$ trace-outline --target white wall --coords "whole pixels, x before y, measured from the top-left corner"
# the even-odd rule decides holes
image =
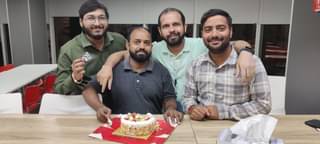
[[[290,114],[320,114],[320,88],[319,84],[320,80],[320,69],[319,65],[320,59],[319,55],[320,53],[319,37],[320,31],[320,15],[312,11],[312,0],[294,0],[294,4],[293,8],[291,25],[289,39],[289,52],[288,59],[287,68],[286,103],[286,112]]]
[[[181,10],[185,14],[187,23],[199,23],[202,14],[209,9],[214,8],[220,8],[228,11],[234,19],[234,23],[262,23],[269,24],[267,23],[280,24],[290,24],[291,0],[221,0],[160,0],[111,0],[102,0],[109,10],[110,16],[110,23],[120,24],[127,23],[137,24],[146,23],[152,23],[156,24],[158,15],[164,8],[171,7],[175,7]],[[78,16],[78,10],[81,4],[85,0],[46,0],[47,4],[48,14],[49,17],[66,16]]]
[[[6,12],[7,9],[6,0],[0,0],[0,24],[5,23],[7,23],[7,10]]]
[[[261,0],[261,5],[260,10],[261,8],[261,13],[259,19],[261,20],[259,20],[261,24],[289,24],[290,22],[291,14],[292,0]]]

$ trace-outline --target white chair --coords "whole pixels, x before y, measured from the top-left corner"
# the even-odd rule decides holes
[[[82,95],[63,95],[57,94],[47,93],[43,95],[39,112],[39,114],[78,114],[89,115],[96,114],[96,113],[85,101]]]
[[[270,114],[277,115],[285,115],[285,84],[286,79],[285,77],[277,76],[269,76],[269,79],[271,87],[271,91],[272,105],[272,109],[270,113]]]
[[[22,97],[21,93],[8,93],[6,94],[0,94],[0,114],[23,114],[22,101]]]

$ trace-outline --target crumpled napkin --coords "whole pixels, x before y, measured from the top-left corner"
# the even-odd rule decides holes
[[[267,115],[257,114],[259,115],[252,116],[245,119],[242,119],[237,123],[230,128],[226,129],[225,129],[221,132],[220,133],[218,137],[218,144],[270,144],[268,143],[277,144],[281,144],[284,142],[280,139],[271,139],[271,137],[273,130],[274,130],[277,123],[277,119]]]

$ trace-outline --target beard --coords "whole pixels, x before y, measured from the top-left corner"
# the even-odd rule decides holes
[[[144,50],[139,50],[135,52],[134,52],[130,50],[129,51],[130,57],[135,61],[139,63],[144,63],[148,61],[150,59],[151,53],[149,53]]]
[[[184,33],[182,36],[178,31],[177,33],[173,33],[168,36],[165,38],[164,39],[169,46],[172,47],[179,45],[183,42],[184,38]]]
[[[225,39],[221,37],[220,38],[218,37],[213,37],[211,38],[206,39],[208,40],[204,40],[204,43],[211,53],[218,54],[220,54],[226,51],[230,44],[230,38]],[[217,40],[222,41],[221,45],[217,47],[214,47],[209,44],[209,43],[214,40]]]
[[[85,34],[89,36],[88,37],[92,38],[96,40],[99,40],[103,38],[106,33],[107,29],[106,28],[101,32],[94,32],[94,30],[90,30],[89,28],[83,27],[82,29]],[[92,29],[102,29],[105,27],[101,26],[93,26]]]

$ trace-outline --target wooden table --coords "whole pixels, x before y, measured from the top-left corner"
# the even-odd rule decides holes
[[[30,83],[33,81],[38,79],[48,73],[56,69],[58,65],[54,64],[25,64],[1,73],[0,74],[0,93],[9,93],[19,89],[25,85]]]
[[[0,143],[8,143],[12,144],[25,143],[31,143],[35,144],[39,143],[43,144],[50,143],[75,143],[79,144],[96,143],[111,143],[113,142],[97,140],[87,136],[101,124],[96,120],[95,115],[84,116],[74,115],[63,116],[61,115],[47,115],[25,114],[23,115],[0,115]],[[191,121],[188,116],[186,116],[183,123],[175,129],[173,133],[169,138],[166,143],[173,144],[193,144],[197,143],[202,144],[212,144],[216,143],[216,139],[219,132],[223,129],[231,126],[236,122],[228,121]],[[288,115],[284,116],[276,116],[279,120],[276,128],[273,134],[273,136],[284,140],[285,144],[320,144],[320,133],[309,127],[304,125],[304,121],[315,118],[320,118],[319,115]],[[162,118],[162,116],[157,116],[158,118]]]
[[[318,132],[314,129],[309,127],[304,124],[304,121],[312,119],[320,119],[320,115],[278,115],[273,117],[278,119],[277,125],[273,133],[272,137],[279,138],[283,140],[285,144],[320,144],[320,132]],[[196,140],[198,144],[203,144],[214,143],[217,141],[217,137],[220,131],[225,128],[230,127],[237,122],[227,121],[204,121],[206,122],[198,121],[190,121],[194,132]]]
[[[104,141],[88,137],[89,134],[94,131],[97,127],[101,125],[96,119],[95,115],[85,115],[81,116],[77,115],[72,116],[68,115],[63,116],[55,115],[56,116],[50,115],[24,114],[22,115],[0,115],[0,143],[17,144],[23,143],[42,144],[50,143],[53,144],[67,144],[71,143],[82,144],[107,143],[115,143],[108,141]],[[170,137],[167,143],[176,144],[193,144],[197,142],[195,142],[193,132],[188,118],[186,118],[184,123],[179,126]],[[158,118],[163,118],[159,114]]]

